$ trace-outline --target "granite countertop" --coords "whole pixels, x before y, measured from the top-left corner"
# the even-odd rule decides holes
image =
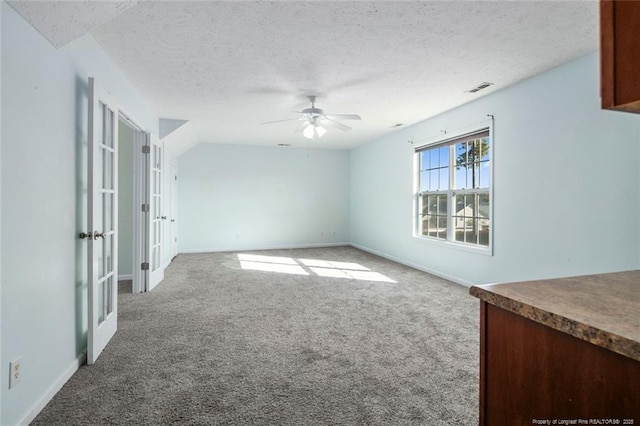
[[[534,321],[636,360],[640,362],[640,271],[624,272],[514,283],[481,285],[471,287],[470,294],[486,302]]]

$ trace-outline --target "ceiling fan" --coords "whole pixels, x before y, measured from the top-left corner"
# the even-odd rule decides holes
[[[288,121],[302,121],[295,132],[302,132],[305,137],[311,139],[316,139],[322,137],[326,132],[326,127],[332,127],[344,131],[349,131],[351,127],[337,121],[335,119],[350,120],[361,120],[360,116],[356,114],[325,114],[323,110],[315,107],[316,96],[307,96],[311,104],[311,108],[306,108],[301,111],[293,111],[302,115],[297,118],[287,119],[261,123],[264,124],[269,124]]]

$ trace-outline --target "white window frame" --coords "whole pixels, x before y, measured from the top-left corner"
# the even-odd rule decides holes
[[[494,200],[493,193],[495,184],[493,170],[495,158],[494,153],[495,137],[494,139],[493,119],[484,121],[473,126],[458,129],[427,141],[414,147],[414,158],[413,179],[414,183],[413,234],[414,238],[429,244],[441,245],[467,251],[488,255],[493,255],[494,213]],[[446,145],[451,145],[449,172],[449,189],[431,192],[435,195],[441,193],[447,193],[447,235],[445,239],[422,235],[421,230],[421,222],[422,218],[421,203],[420,173],[421,173],[420,155],[422,151]],[[454,180],[455,162],[454,141],[476,133],[488,130],[490,139],[489,150],[489,172],[490,184],[488,190],[468,189],[456,190],[452,188]],[[452,232],[454,216],[452,212],[454,194],[461,195],[482,192],[489,193],[489,242],[487,246],[456,241],[454,232]]]

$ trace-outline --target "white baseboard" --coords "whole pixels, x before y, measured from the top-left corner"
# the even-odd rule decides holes
[[[118,281],[128,280],[132,280],[133,279],[133,275],[131,274],[128,274],[124,275],[118,275]]]
[[[469,287],[477,284],[460,278],[443,273],[405,260],[367,247],[359,244],[354,243],[350,243],[351,246],[370,253],[393,261],[410,267],[439,277],[456,283],[464,286]]]
[[[44,394],[29,410],[25,415],[16,425],[26,426],[36,418],[36,417],[42,410],[60,390],[64,385],[73,375],[86,361],[86,353],[84,353],[71,363],[71,364],[51,386],[47,390]]]
[[[335,243],[322,243],[312,244],[290,245],[277,245],[255,246],[220,248],[192,249],[184,249],[179,252],[180,254],[199,253],[228,252],[244,251],[265,250],[290,249],[317,248],[326,247],[349,246],[350,242],[339,242]]]

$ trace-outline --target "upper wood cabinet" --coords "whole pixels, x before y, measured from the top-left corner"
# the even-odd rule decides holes
[[[601,94],[602,108],[636,113],[640,113],[640,0],[600,0],[600,42],[601,64]]]

